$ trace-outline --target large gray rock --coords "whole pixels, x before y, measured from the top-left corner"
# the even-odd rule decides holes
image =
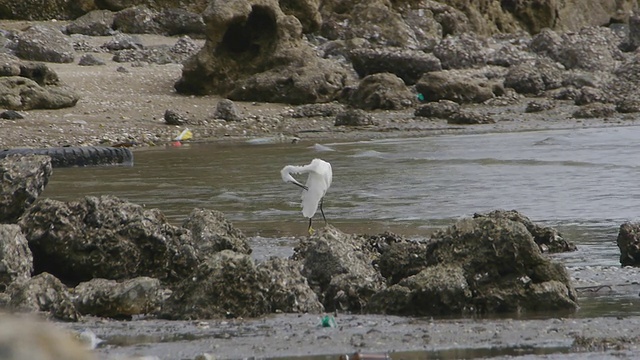
[[[161,32],[170,36],[186,34],[192,36],[197,35],[201,37],[206,33],[206,26],[200,14],[192,12],[179,8],[170,8],[163,11],[156,15],[154,19],[159,25]]]
[[[504,80],[504,87],[511,88],[519,93],[526,94],[538,95],[547,90],[555,89],[562,86],[562,79],[563,71],[559,66],[547,59],[541,59],[531,62],[525,62],[509,68]]]
[[[274,257],[259,265],[259,269],[264,270],[270,278],[270,284],[268,288],[269,299],[272,312],[299,313],[322,313],[324,309],[317,296],[310,287],[306,279],[301,273],[301,264],[295,261]]]
[[[154,313],[160,309],[165,299],[169,296],[170,292],[162,287],[159,280],[147,277],[139,277],[119,282],[112,280],[97,278],[78,284],[73,290],[73,303],[80,313],[84,315],[92,315],[100,317],[123,318],[130,318],[135,315],[141,315]]]
[[[231,250],[238,253],[251,254],[252,250],[243,233],[238,229],[234,227],[232,223],[227,220],[223,213],[213,210],[195,208],[183,223],[182,227],[191,231],[193,242],[202,258],[224,250]]]
[[[373,49],[360,48],[349,51],[349,57],[355,70],[361,78],[377,73],[392,73],[401,78],[408,85],[414,85],[424,73],[429,72],[442,70],[440,60],[432,54],[421,51],[404,50],[392,48],[386,49]]]
[[[198,266],[189,277],[175,287],[173,293],[165,303],[161,311],[161,317],[172,319],[200,319],[234,317],[255,317],[267,314],[272,311],[268,293],[271,280],[267,272],[259,270],[250,256],[243,254],[239,254],[229,250],[224,250],[209,257]]]
[[[114,29],[125,33],[146,34],[157,34],[161,33],[159,24],[155,20],[158,12],[145,6],[135,6],[119,11],[114,15],[113,24]]]
[[[373,261],[379,257],[377,252],[365,249],[366,240],[360,237],[345,234],[330,225],[316,231],[310,238],[303,240],[295,250],[294,258],[299,259],[303,265],[302,273],[316,293],[327,311],[341,310],[358,312],[363,310],[371,296],[386,287],[384,279],[373,265]]]
[[[443,69],[459,69],[483,66],[487,61],[490,52],[486,42],[478,37],[470,33],[466,33],[459,36],[446,37],[434,48],[433,53],[440,61]]]
[[[197,252],[192,244],[189,231],[169,224],[163,214],[157,209],[146,209],[139,205],[128,202],[112,196],[88,197],[81,200],[67,202],[45,199],[37,202],[21,220],[21,224],[33,253],[36,272],[48,271],[66,281],[71,282],[87,281],[93,278],[102,278],[118,280],[141,276],[147,276],[157,278],[163,281],[173,281],[189,277],[198,261]]]
[[[449,227],[434,234],[431,241],[427,244],[423,262],[426,266],[416,274],[402,279],[398,283],[380,291],[371,297],[366,311],[382,313],[425,316],[455,314],[467,314],[507,312],[523,312],[545,310],[576,310],[576,294],[565,267],[543,256],[529,231],[522,222],[509,220],[507,216],[483,217],[464,219]],[[412,272],[418,271],[420,264],[412,263]]]
[[[80,316],[71,299],[69,291],[65,285],[58,279],[54,276],[48,273],[42,273],[25,281],[15,282],[10,285],[5,292],[11,297],[8,306],[10,309],[21,312],[44,312],[57,319],[67,321],[77,321]]]
[[[369,75],[362,79],[358,86],[351,94],[349,98],[349,104],[356,108],[367,110],[381,109],[386,110],[398,110],[410,107],[413,103],[414,95],[405,84],[403,80],[391,73],[378,73]]]
[[[213,0],[209,5],[203,15],[207,28],[207,41],[199,53],[185,62],[181,79],[174,85],[178,92],[196,94],[218,94],[233,100],[276,102],[299,104],[331,101],[351,78],[351,74],[338,64],[330,60],[319,58],[309,45],[302,41],[302,26],[296,17],[284,13],[276,0],[235,0],[231,1]]]
[[[26,281],[30,278],[33,270],[33,261],[32,254],[28,246],[27,240],[24,236],[19,226],[11,224],[0,224],[0,290],[6,289],[8,285],[14,282]]]
[[[3,360],[50,360],[54,359],[77,360],[96,360],[97,358],[88,350],[68,331],[61,331],[60,327],[49,322],[38,320],[31,316],[20,316],[3,314],[0,323],[0,346]]]
[[[69,34],[81,34],[91,36],[105,36],[113,34],[113,25],[115,16],[113,12],[108,10],[94,10],[76,19],[66,26],[65,30]]]
[[[481,103],[500,94],[497,88],[501,88],[501,84],[477,74],[456,70],[444,70],[444,71],[425,73],[416,84],[416,91],[424,96],[424,101],[430,102],[442,100],[450,100],[460,104],[467,103]]]
[[[0,160],[0,223],[16,223],[21,215],[32,205],[43,190],[47,184],[52,172],[51,158],[47,156],[37,155],[28,156],[10,155]]]
[[[0,106],[8,109],[15,110],[46,109],[57,109],[75,106],[80,96],[74,91],[66,87],[60,86],[41,86],[36,82],[27,78],[16,76],[10,76],[8,77],[0,77]]]
[[[69,37],[65,35],[57,28],[40,25],[33,25],[18,35],[15,53],[18,57],[26,60],[52,62],[59,63],[68,63],[74,61],[75,51]]]

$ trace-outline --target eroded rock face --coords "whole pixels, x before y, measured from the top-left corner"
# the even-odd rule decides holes
[[[416,274],[405,278],[372,296],[366,311],[410,315],[434,315],[476,313],[517,312],[544,310],[572,310],[577,308],[576,295],[566,269],[560,264],[543,257],[531,234],[521,222],[510,220],[503,216],[493,217],[484,216],[472,219],[463,219],[450,227],[434,234],[426,250],[426,267]]]
[[[0,160],[0,223],[16,223],[21,215],[32,205],[43,190],[47,184],[52,172],[51,157],[39,155],[26,156],[12,155]]]
[[[309,46],[302,42],[302,26],[296,17],[284,14],[276,0],[241,0],[227,1],[217,0],[211,2],[202,16],[207,26],[207,41],[199,53],[185,62],[182,77],[174,86],[180,93],[219,94],[234,100],[277,102],[299,104],[331,101],[351,77],[343,68],[329,60],[319,58]]]
[[[307,279],[324,306],[326,311],[340,310],[349,311],[362,311],[372,295],[384,288],[384,279],[374,267],[372,262],[379,256],[375,251],[366,250],[366,243],[364,239],[353,235],[346,235],[330,225],[318,230],[309,238],[305,240],[295,249],[294,258],[299,259],[303,265],[302,273]]]
[[[20,224],[24,231],[33,252],[36,273],[47,271],[68,282],[79,282],[97,278],[102,278],[118,280],[141,276],[149,276],[165,281],[174,281],[191,275],[192,269],[197,263],[197,255],[191,241],[189,231],[169,224],[163,214],[157,209],[148,210],[138,205],[111,196],[87,197],[78,201],[63,202],[47,199],[37,202],[22,219]]]
[[[18,281],[25,281],[29,279],[33,270],[33,258],[26,239],[18,225],[6,224],[0,224],[0,292],[4,291],[9,284]]]
[[[271,312],[271,304],[267,295],[271,279],[267,273],[258,269],[250,256],[243,254],[239,254],[229,250],[224,250],[211,256],[199,265],[189,278],[177,285],[172,295],[165,303],[161,311],[161,317],[172,319],[203,319],[227,317],[257,317]]]
[[[8,305],[11,309],[22,312],[45,312],[57,319],[67,321],[77,321],[80,316],[71,299],[70,294],[67,288],[61,281],[51,274],[47,273],[42,273],[25,281],[15,282],[8,287],[6,292],[11,299]]]
[[[97,278],[81,283],[74,288],[73,303],[81,314],[115,318],[129,318],[134,315],[141,315],[153,313],[159,310],[163,302],[168,296],[170,292],[162,287],[159,280],[147,277],[139,277],[118,282],[111,280]]]
[[[232,223],[227,220],[223,213],[219,211],[195,208],[183,223],[182,227],[191,231],[193,242],[202,258],[224,250],[231,250],[238,253],[247,254],[251,254],[252,251],[246,238],[240,230],[234,227]]]

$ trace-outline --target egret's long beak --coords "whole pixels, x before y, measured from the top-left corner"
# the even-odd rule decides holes
[[[300,187],[303,189],[308,191],[308,187],[298,182],[296,182],[292,181],[291,183]]]

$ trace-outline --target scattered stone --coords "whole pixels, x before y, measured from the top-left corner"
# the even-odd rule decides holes
[[[335,116],[340,112],[344,110],[344,105],[334,102],[330,103],[310,104],[294,107],[292,111],[286,114],[294,118],[322,117],[331,117]]]
[[[119,282],[111,280],[95,278],[87,282],[83,282],[76,286],[74,290],[73,302],[80,314],[123,319],[128,319],[135,315],[142,315],[154,313],[160,309],[164,300],[169,296],[170,292],[162,287],[159,280],[147,277],[138,277]]]
[[[447,119],[454,115],[460,111],[461,107],[458,103],[448,100],[440,100],[436,102],[431,102],[426,104],[420,105],[414,112],[414,116],[421,117],[427,117],[436,118]]]
[[[525,107],[525,112],[530,113],[540,112],[544,111],[549,110],[555,107],[555,103],[549,100],[535,100],[528,102],[526,108]]]
[[[212,255],[223,250],[231,250],[238,253],[247,254],[251,254],[252,250],[244,234],[238,229],[234,227],[232,223],[227,220],[223,213],[213,210],[195,208],[182,224],[182,227],[191,231],[193,241],[199,253],[204,257]]]
[[[400,110],[411,106],[413,102],[414,94],[408,89],[403,80],[391,73],[376,73],[365,77],[351,94],[349,98],[349,102],[353,107],[366,110],[382,109],[385,110]]]
[[[7,110],[0,113],[0,119],[14,120],[23,119],[24,117],[23,115],[16,111],[12,110]]]
[[[124,33],[139,34],[161,34],[160,25],[155,20],[156,16],[158,16],[158,12],[154,10],[150,9],[145,6],[133,6],[117,12],[114,16],[113,23],[113,28]]]
[[[138,36],[118,33],[112,37],[112,39],[102,45],[102,49],[103,48],[109,51],[116,51],[130,49],[136,50],[144,48],[142,42]]]
[[[59,63],[69,63],[74,61],[75,51],[69,37],[63,34],[59,29],[52,27],[40,25],[33,25],[18,35],[15,54],[22,59],[34,61],[41,61]]]
[[[237,107],[233,101],[228,99],[224,99],[219,101],[217,105],[214,113],[214,117],[219,119],[223,119],[227,121],[241,121],[242,117]]]
[[[0,160],[0,223],[16,223],[24,213],[36,200],[42,192],[47,184],[52,172],[51,158],[47,156],[37,155],[28,156],[10,155]]]
[[[81,34],[91,36],[107,36],[113,34],[114,13],[109,10],[93,10],[78,18],[65,27],[67,34]]]
[[[348,108],[338,113],[335,120],[334,125],[337,126],[361,126],[374,125],[373,117],[369,114],[363,110],[359,109]]]
[[[182,125],[188,123],[188,122],[187,118],[183,115],[173,110],[167,109],[164,114],[164,119],[166,124],[169,125]]]
[[[130,72],[126,67],[120,66],[116,68],[116,71],[120,73],[128,73]]]
[[[615,115],[615,105],[610,104],[596,103],[592,103],[581,107],[574,112],[573,115],[574,118],[582,119],[593,118],[606,118]]]
[[[66,286],[58,279],[54,276],[45,272],[31,278],[25,281],[12,283],[6,290],[10,297],[9,308],[16,311],[23,312],[47,312],[54,318],[65,321],[78,321],[80,315],[76,309],[71,299],[70,294]]]
[[[445,71],[425,73],[415,85],[417,92],[423,95],[424,101],[429,102],[444,100],[450,100],[460,104],[465,103],[481,103],[496,96],[494,92],[496,86],[502,87],[502,85],[484,78],[479,78],[471,73],[458,70],[445,70]]]
[[[470,110],[461,110],[451,115],[447,120],[447,124],[465,125],[480,124],[488,124],[495,123],[495,120],[491,116],[474,111]]]
[[[0,224],[0,292],[4,292],[7,286],[14,282],[22,282],[26,281],[30,278],[33,271],[33,261],[32,254],[28,246],[27,240],[24,236],[19,226],[11,224]]]
[[[84,54],[80,59],[78,63],[78,65],[85,66],[87,66],[106,65],[106,63],[92,54]]]
[[[24,77],[16,76],[11,76],[7,77],[0,77],[0,106],[12,110],[49,109],[57,109],[75,106],[80,96],[74,91],[68,88],[60,86],[41,86],[33,80]]]

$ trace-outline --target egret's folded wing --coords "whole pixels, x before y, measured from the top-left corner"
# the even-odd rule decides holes
[[[316,212],[320,201],[324,195],[326,191],[326,183],[321,176],[315,173],[310,173],[306,183],[308,190],[302,192],[302,212],[305,217],[311,218]]]

